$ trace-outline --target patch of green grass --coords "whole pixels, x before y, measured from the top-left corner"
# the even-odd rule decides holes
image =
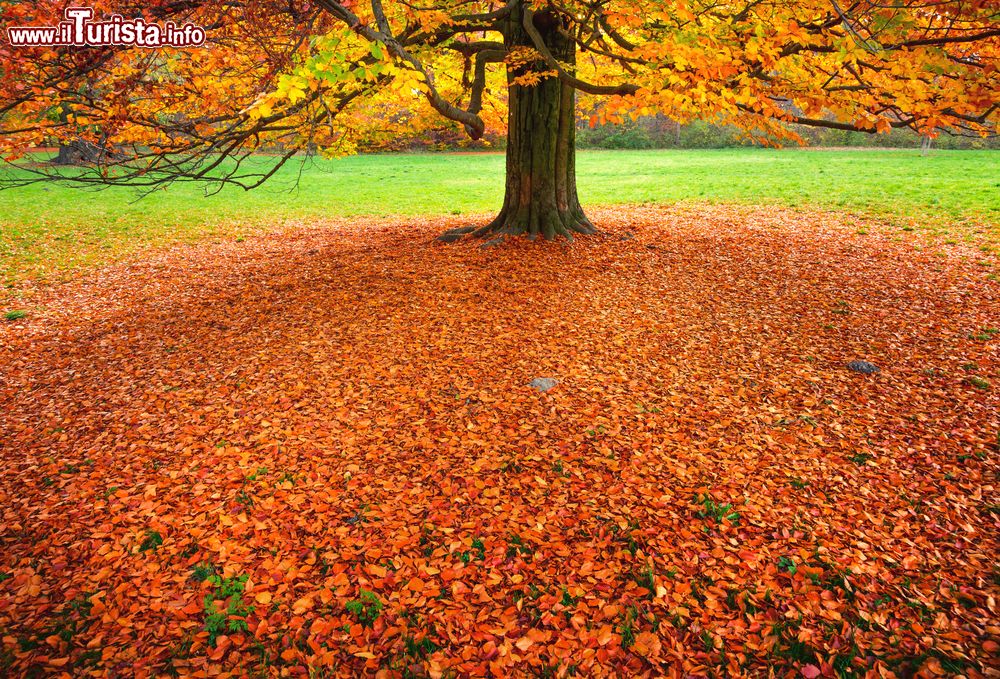
[[[571,596],[566,588],[563,588],[562,592],[562,596],[560,600],[560,604],[567,608],[571,608],[577,605],[579,597],[575,597]]]
[[[265,467],[259,467],[256,471],[248,475],[246,478],[247,481],[256,481],[257,479],[267,475],[269,470]]]
[[[778,569],[793,575],[797,572],[797,567],[794,560],[792,558],[785,556],[780,556],[777,562]]]
[[[717,523],[721,523],[725,520],[731,523],[737,523],[740,518],[740,514],[734,510],[732,503],[726,503],[720,504],[706,494],[703,496],[696,496],[695,502],[701,504],[703,508],[696,513],[699,518],[713,518]]]
[[[145,534],[139,548],[140,553],[152,550],[155,551],[163,544],[163,539],[160,533],[154,530],[148,529]]]
[[[873,455],[866,453],[856,453],[849,456],[848,457],[849,460],[860,466],[866,465],[868,461],[874,459]]]
[[[362,589],[358,599],[348,601],[345,605],[346,610],[350,613],[365,627],[372,627],[375,621],[380,615],[384,606],[375,593],[368,590]]]
[[[706,652],[710,653],[714,650],[715,646],[715,642],[713,637],[711,633],[707,630],[703,630],[701,634],[701,640]]]
[[[468,564],[475,559],[481,561],[485,559],[485,546],[482,540],[478,537],[473,539],[472,544],[472,550],[466,550],[459,553],[459,558],[464,564]]]
[[[982,341],[990,341],[998,334],[1000,334],[1000,329],[989,327],[980,329],[979,331],[971,334],[970,339]]]
[[[636,606],[630,606],[626,611],[619,625],[618,629],[621,639],[621,647],[626,650],[635,643],[637,630],[636,623],[640,612]]]
[[[404,638],[404,653],[410,658],[417,660],[423,660],[429,655],[440,649],[440,646],[432,640],[429,636],[425,636],[419,639],[409,635]]]
[[[203,600],[204,616],[204,628],[209,636],[209,644],[214,647],[218,637],[224,633],[244,632],[248,630],[247,619],[254,609],[246,604],[243,598],[248,575],[244,574],[237,577],[224,578],[218,575],[210,575],[206,579],[214,588],[212,592],[205,595]],[[223,601],[224,607],[220,608],[216,601]]]
[[[192,567],[192,578],[198,582],[203,582],[216,575],[216,569],[214,565],[208,562],[201,562]]]
[[[41,276],[54,277],[83,265],[110,261],[149,245],[190,242],[206,237],[246,238],[248,227],[267,227],[287,221],[307,221],[337,216],[480,214],[497,210],[502,202],[504,162],[503,154],[382,154],[333,159],[299,158],[282,168],[269,184],[250,192],[232,187],[207,197],[203,188],[192,184],[174,185],[141,198],[136,190],[125,188],[89,191],[53,185],[33,185],[0,192],[0,283]],[[577,173],[581,198],[586,206],[687,201],[816,206],[893,218],[917,219],[934,227],[950,221],[949,234],[1000,224],[1000,196],[992,179],[1000,151],[938,151],[925,158],[916,151],[814,151],[794,149],[728,149],[668,151],[583,151],[578,154]],[[249,163],[263,169],[272,159],[256,158]]]
[[[655,574],[653,568],[647,565],[637,573],[633,575],[633,579],[636,584],[647,591],[647,598],[651,600],[654,598],[656,589],[655,582]]]
[[[9,321],[13,321],[21,319],[27,316],[27,312],[23,310],[12,310],[4,313],[4,318]]]
[[[519,555],[526,557],[534,553],[531,545],[527,543],[517,534],[511,534],[508,538],[508,548],[505,556],[509,559],[517,557]]]
[[[982,377],[976,376],[971,376],[965,379],[970,385],[978,389],[983,390],[988,390],[990,387],[990,382]]]

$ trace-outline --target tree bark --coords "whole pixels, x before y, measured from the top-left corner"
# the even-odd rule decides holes
[[[53,165],[68,166],[93,164],[106,160],[119,160],[124,157],[114,147],[107,143],[107,135],[101,132],[99,143],[94,143],[82,138],[78,138],[62,142],[58,148],[58,154],[50,161]],[[65,104],[60,108],[59,117],[60,123],[69,124],[72,109]],[[87,96],[93,96],[89,87],[85,89]]]
[[[591,234],[597,231],[586,217],[578,199],[575,172],[575,89],[550,72],[534,85],[516,84],[516,78],[532,73],[548,73],[548,67],[540,60],[530,64],[507,66],[509,105],[506,160],[506,183],[503,207],[494,221],[475,232],[480,236],[496,234],[527,235],[530,239],[540,235],[549,240],[561,235],[572,240],[573,234]],[[557,60],[572,67],[575,62],[576,48],[574,41],[560,32],[560,16],[554,12],[540,11],[534,15],[534,25],[542,36],[546,46]],[[531,40],[523,26],[520,7],[516,7],[505,25],[504,38],[508,51],[517,47],[532,47]]]
[[[81,140],[76,140],[63,144],[58,147],[58,155],[50,161],[55,165],[63,165],[67,166],[88,164],[96,162],[100,156],[100,149],[87,141]]]

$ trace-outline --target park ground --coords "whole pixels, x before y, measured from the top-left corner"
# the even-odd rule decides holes
[[[132,189],[78,191],[45,184],[0,193],[0,286],[26,277],[65,281],[76,267],[117,260],[153,245],[197,241],[210,236],[246,236],[262,227],[268,231],[281,224],[311,224],[332,217],[423,216],[483,216],[501,206],[503,194],[503,154],[456,154],[367,155],[330,160],[309,158],[290,163],[265,187],[248,193],[236,187],[206,198],[202,186],[180,183],[144,196]],[[586,206],[622,204],[725,203],[818,207],[890,219],[900,228],[937,231],[948,240],[974,241],[987,230],[996,246],[1000,215],[1000,152],[935,151],[925,158],[916,150],[783,150],[737,149],[700,151],[583,151],[578,156],[580,196]],[[259,159],[256,163],[263,169],[270,159]]]
[[[832,153],[738,152],[582,155],[581,183],[604,234],[574,242],[443,245],[436,234],[484,218],[496,198],[494,155],[347,158],[343,175],[309,171],[296,194],[224,194],[209,204],[176,187],[134,205],[122,193],[78,194],[47,186],[1,193],[6,293],[0,326],[0,674],[15,676],[789,676],[996,676],[999,649],[1000,287],[996,277],[997,176],[989,154]],[[635,168],[616,189],[604,167]],[[845,368],[856,359],[881,368],[868,376]],[[528,385],[541,376],[558,382],[545,393]]]

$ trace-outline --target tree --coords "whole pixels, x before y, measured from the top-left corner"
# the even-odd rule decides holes
[[[700,117],[736,125],[765,144],[797,140],[788,123],[875,133],[905,126],[931,138],[939,133],[989,135],[997,128],[1000,40],[994,0],[902,0],[898,2],[811,0],[448,0],[430,4],[405,0],[267,0],[251,3],[162,0],[153,3],[99,2],[97,11],[205,26],[209,39],[203,48],[153,50],[121,47],[0,48],[0,150],[25,170],[7,184],[44,179],[151,187],[176,180],[253,188],[269,178],[280,165],[307,150],[349,154],[362,134],[383,134],[399,125],[428,125],[433,115],[462,126],[472,139],[507,120],[506,196],[496,220],[476,230],[477,235],[501,233],[553,236],[595,232],[579,204],[575,176],[575,126],[579,97],[595,123],[660,112],[681,123]],[[79,140],[107,149],[82,170],[42,168],[24,162],[27,146]],[[5,25],[52,25],[59,20],[63,2],[8,3],[0,12]],[[265,171],[246,160],[262,148],[281,151]]]

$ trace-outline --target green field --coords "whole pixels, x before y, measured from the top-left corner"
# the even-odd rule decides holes
[[[140,199],[134,189],[82,190],[50,185],[34,185],[0,192],[0,280],[10,282],[27,277],[46,276],[82,265],[113,259],[145,245],[181,241],[294,219],[313,220],[331,216],[472,214],[493,212],[501,202],[504,157],[498,154],[373,155],[289,163],[268,185],[249,193],[234,188],[206,198],[198,185],[175,185]],[[994,230],[1000,222],[1000,151],[937,151],[924,158],[916,151],[839,150],[835,151],[736,149],[703,151],[596,151],[579,153],[578,170],[581,198],[586,205],[653,202],[699,201],[779,204],[843,209],[956,232]]]

